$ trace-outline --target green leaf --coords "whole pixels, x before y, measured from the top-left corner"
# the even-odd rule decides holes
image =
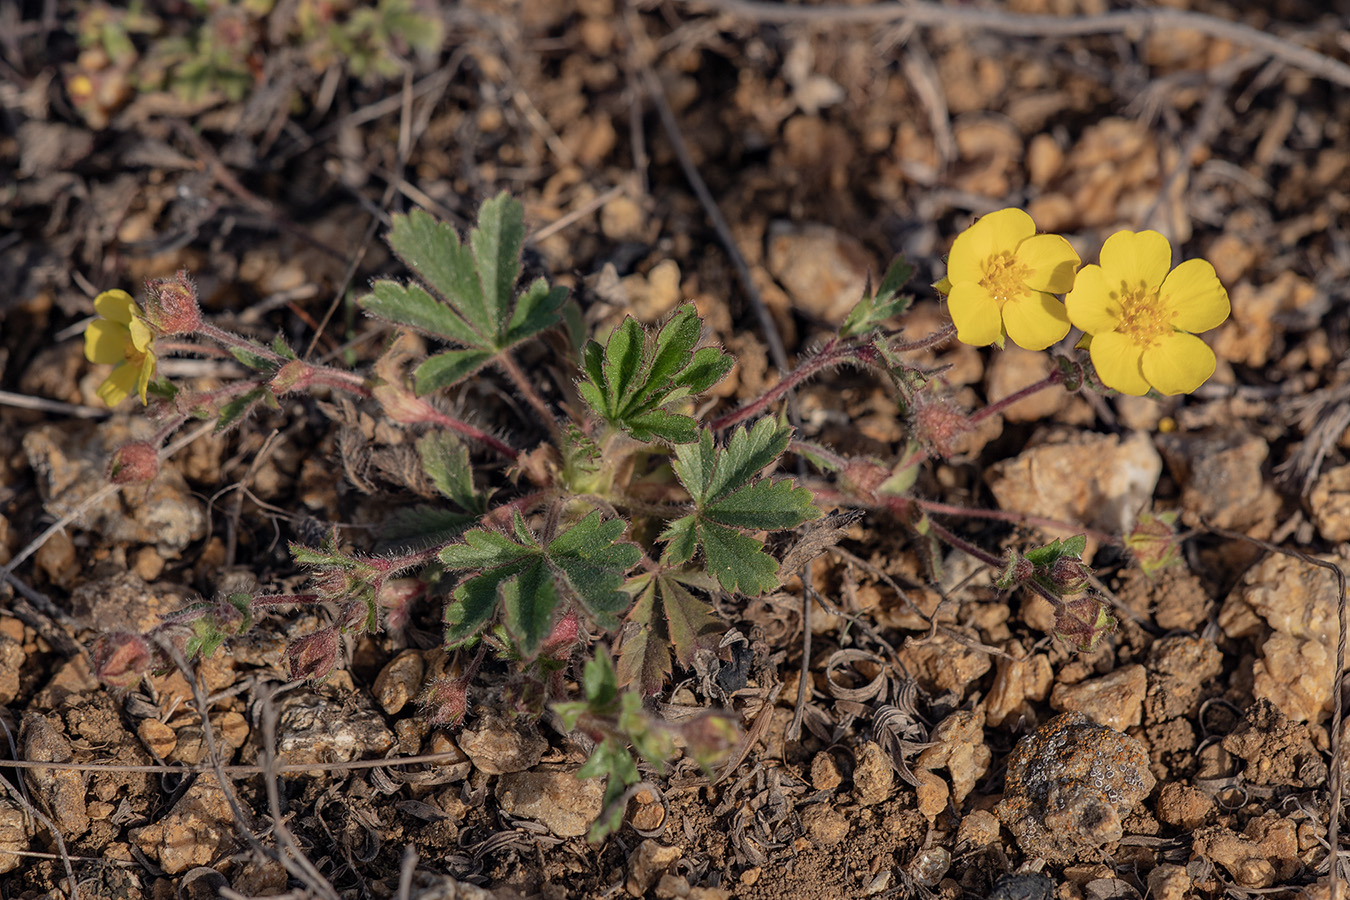
[[[636,590],[636,600],[625,621],[635,628],[626,634],[619,651],[618,676],[621,684],[637,684],[646,695],[660,690],[672,670],[671,651],[682,665],[689,665],[697,649],[710,643],[725,627],[715,615],[711,605],[693,594],[687,585],[697,586],[707,590],[715,589],[716,583],[698,573],[684,573],[669,570],[654,574],[644,574],[629,580],[629,590]]]
[[[469,346],[492,346],[497,332],[496,324],[487,309],[473,249],[461,243],[453,226],[437,221],[425,211],[415,210],[407,216],[395,216],[388,241],[395,252],[447,305],[436,303],[447,315],[460,320],[456,331],[427,329],[429,333],[447,337]],[[381,283],[376,283],[377,295]]]
[[[437,432],[426,433],[417,442],[417,448],[424,472],[441,493],[467,511],[480,514],[486,511],[486,498],[475,491],[468,448],[449,432]]]
[[[277,363],[269,357],[246,347],[232,346],[227,348],[231,355],[235,357],[240,363],[253,370],[268,373],[274,372],[278,367]]]
[[[1038,568],[1049,569],[1060,557],[1069,557],[1077,560],[1081,558],[1086,549],[1086,537],[1083,533],[1066,539],[1057,539],[1046,545],[1028,551],[1024,554],[1027,560]]]
[[[777,586],[778,563],[764,551],[762,542],[740,531],[786,530],[821,516],[808,489],[795,487],[790,480],[772,481],[758,474],[776,461],[790,441],[790,429],[764,417],[750,430],[743,428],[734,431],[725,450],[716,448],[710,431],[704,429],[697,442],[676,446],[673,470],[695,502],[696,512],[671,522],[657,539],[668,544],[662,558],[667,564],[681,564],[692,558],[697,548],[702,547],[706,568],[726,590],[758,595]]]
[[[481,369],[493,356],[493,352],[475,349],[463,349],[446,351],[431,357],[420,364],[414,372],[415,389],[417,396],[424,396],[440,388],[451,385],[466,378]]]
[[[478,519],[477,515],[429,504],[418,504],[396,508],[384,522],[381,531],[381,541],[375,552],[404,552],[412,549],[444,544],[457,538]]]
[[[629,596],[621,590],[625,573],[641,559],[641,550],[635,545],[617,540],[627,526],[621,519],[602,521],[598,510],[564,530],[544,547],[533,537],[517,512],[513,537],[480,528],[465,533],[463,542],[445,547],[438,557],[449,570],[474,570],[476,574],[459,583],[446,610],[447,642],[454,644],[467,640],[487,623],[500,604],[507,630],[516,642],[522,658],[532,659],[544,637],[550,633],[556,611],[565,599],[579,604],[600,628],[612,629],[618,626],[618,614],[628,606]]]
[[[220,408],[214,432],[219,434],[238,422],[260,404],[275,405],[276,401],[267,386],[259,386],[233,399]]]
[[[449,306],[439,301],[417,284],[405,285],[393,281],[381,280],[372,283],[372,293],[359,299],[358,304],[369,314],[394,324],[410,328],[446,341],[454,342],[470,347],[492,347],[485,337],[476,333],[474,329]]]
[[[874,296],[869,291],[850,312],[840,329],[840,336],[845,338],[860,335],[879,327],[888,319],[901,314],[911,305],[913,298],[907,295],[900,295],[899,291],[913,274],[913,268],[901,257],[893,261]]]
[[[514,345],[551,328],[561,320],[561,310],[568,297],[567,288],[560,286],[550,287],[542,277],[532,282],[516,301],[516,306],[506,333],[506,344]]]
[[[513,290],[520,273],[520,257],[524,239],[524,211],[521,203],[504,192],[483,203],[479,210],[478,225],[469,234],[477,271],[486,332],[501,342],[512,319]]]
[[[689,443],[697,438],[696,424],[691,417],[672,411],[669,406],[708,389],[728,373],[735,360],[715,347],[692,350],[700,337],[702,324],[693,305],[686,304],[654,335],[630,316],[612,333],[604,346],[591,340],[582,351],[582,368],[585,378],[578,386],[582,397],[599,417],[643,442],[664,441],[675,444]]]

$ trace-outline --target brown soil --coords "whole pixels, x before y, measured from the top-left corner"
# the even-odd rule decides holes
[[[299,399],[178,451],[152,486],[123,489],[48,536],[0,585],[0,758],[72,765],[0,770],[0,897],[81,897],[264,896],[292,890],[339,897],[1035,897],[1111,897],[1330,896],[1327,836],[1337,739],[1332,691],[1339,592],[1330,573],[1268,546],[1346,565],[1334,549],[1350,537],[1350,292],[1350,89],[1344,4],[1177,2],[1199,18],[1147,28],[1113,19],[1073,35],[1042,19],[1032,33],[1010,27],[1023,15],[1089,16],[1106,10],[1099,0],[1016,0],[1002,13],[959,2],[861,21],[805,20],[809,6],[596,0],[424,3],[447,23],[443,48],[403,59],[408,79],[356,78],[260,31],[243,99],[138,88],[139,72],[75,40],[100,6],[63,0],[4,8],[1,160],[17,176],[0,190],[0,273],[0,566],[102,485],[109,451],[154,429],[135,406],[108,418],[79,335],[97,292],[190,270],[210,315],[228,328],[308,346],[341,361],[368,366],[387,334],[339,300],[397,266],[380,239],[389,213],[420,206],[463,227],[481,200],[505,188],[527,205],[527,268],[569,286],[599,328],[631,312],[650,323],[691,297],[739,366],[717,395],[724,411],[776,381],[775,340],[793,362],[820,344],[857,294],[853,279],[903,252],[917,267],[906,334],[927,335],[947,320],[932,289],[952,238],[978,214],[1019,205],[1091,259],[1115,229],[1161,229],[1185,257],[1211,259],[1233,302],[1233,317],[1209,337],[1220,369],[1195,395],[1159,401],[1046,392],[994,418],[921,476],[916,491],[950,504],[1044,516],[1095,530],[1093,565],[1117,604],[1118,634],[1085,655],[1046,635],[1054,620],[1043,601],[999,593],[979,566],[950,553],[937,591],[924,545],[882,513],[849,524],[841,542],[816,560],[804,724],[789,740],[803,666],[802,587],[720,612],[754,651],[748,684],[728,697],[697,672],[681,673],[653,709],[725,705],[759,740],[714,784],[685,760],[658,774],[620,833],[595,846],[540,812],[512,806],[512,777],[456,752],[468,734],[428,728],[376,678],[406,649],[438,662],[439,608],[418,608],[410,627],[349,646],[349,666],[320,687],[282,686],[284,643],[325,620],[315,612],[274,615],[200,667],[199,697],[180,673],[116,694],[90,677],[86,647],[103,631],[152,626],[192,598],[303,586],[286,543],[315,542],[336,522],[361,547],[399,504],[398,453],[352,455],[331,407]],[[803,434],[847,454],[895,459],[908,427],[883,379],[842,369],[798,392]],[[575,771],[586,749],[544,721],[503,725],[505,667],[487,664],[465,729],[529,755],[536,775]],[[1044,355],[951,346],[929,356],[966,407],[1003,397],[1045,375]],[[1179,512],[1186,536],[1180,563],[1151,580],[1120,545],[1120,525],[1145,506]],[[684,172],[660,110],[664,106],[746,260],[773,327],[766,329]],[[539,426],[505,383],[485,376],[457,400],[500,431],[527,434]],[[1045,542],[1047,534],[980,519],[946,518],[966,538],[995,553]],[[200,20],[190,4],[151,0],[168,38]],[[379,450],[398,443],[371,405],[350,419]],[[448,752],[438,763],[346,768],[343,761]],[[169,376],[209,384],[220,366],[169,361]],[[273,744],[307,771],[249,771]],[[1154,467],[1143,491],[1114,477],[1127,466]],[[281,35],[301,4],[279,2],[267,22]],[[998,882],[1015,870],[1049,879]]]

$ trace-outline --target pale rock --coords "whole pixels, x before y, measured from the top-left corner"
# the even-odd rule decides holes
[[[385,723],[382,715],[364,694],[352,694],[340,703],[315,694],[303,693],[287,698],[278,725],[278,756],[286,764],[315,764],[319,766],[335,762],[345,762],[358,758],[379,758],[394,745],[395,737]],[[305,772],[310,775],[328,774],[322,767]]]
[[[396,715],[420,690],[424,669],[424,662],[421,650],[409,649],[400,653],[388,662],[381,670],[374,683],[373,692],[382,709],[389,715]]]
[[[26,778],[35,803],[58,827],[66,839],[77,837],[85,833],[90,827],[86,797],[86,775],[80,771],[58,768],[35,768],[27,771]],[[73,748],[69,740],[43,716],[31,713],[23,717],[19,738],[21,758],[29,761],[66,763],[73,762]]]
[[[141,850],[157,862],[168,875],[178,874],[197,866],[204,866],[228,852],[235,844],[234,816],[219,783],[213,774],[201,774],[165,817],[145,827],[131,830],[131,838]]]
[[[1045,654],[1035,654],[1029,658],[1012,659],[1002,656],[995,659],[995,677],[985,704],[988,726],[999,727],[1011,717],[1023,716],[1031,712],[1029,702],[1044,700],[1051,690],[1054,676],[1049,660]],[[1019,646],[1009,648],[1009,653],[1015,656],[1026,652]]]
[[[818,803],[807,807],[801,814],[802,822],[808,836],[820,847],[827,848],[836,846],[844,840],[849,830],[848,818],[830,803]]]
[[[951,691],[962,695],[987,672],[991,665],[989,654],[981,652],[957,641],[943,632],[938,632],[935,636],[916,643],[908,638],[897,654],[914,678],[927,690],[936,693]]]
[[[895,772],[888,755],[876,742],[866,741],[856,753],[856,764],[853,775],[854,785],[854,797],[860,805],[867,806],[883,802],[890,796],[894,783]]]
[[[10,705],[18,695],[20,687],[20,671],[26,659],[22,643],[6,635],[0,635],[0,707]]]
[[[916,787],[916,799],[918,811],[931,823],[946,809],[950,798],[950,790],[946,782],[937,774],[928,770],[921,770],[914,773],[919,784]]]
[[[602,208],[600,214],[601,231],[610,241],[644,241],[646,216],[640,204],[625,194],[621,194],[608,201]]]
[[[991,403],[999,401],[1047,377],[1055,365],[1047,353],[1030,351],[1009,343],[1002,352],[995,353],[986,371],[986,393]],[[1007,422],[1031,422],[1049,418],[1069,404],[1071,397],[1060,385],[1053,385],[1011,405],[1000,413]]]
[[[957,848],[964,846],[978,849],[983,848],[996,841],[999,836],[1000,824],[996,816],[991,811],[976,809],[963,817],[957,831]]]
[[[987,772],[992,756],[991,749],[984,743],[984,731],[986,716],[983,706],[979,706],[974,710],[959,710],[949,715],[934,729],[928,740],[934,745],[923,750],[914,764],[916,768],[930,770],[945,768],[949,771],[952,786],[951,797],[956,806],[960,806],[973,790],[977,781]]]
[[[680,847],[663,845],[653,839],[645,839],[630,856],[627,865],[628,871],[625,888],[630,895],[636,897],[643,897],[667,869],[681,858],[683,851]]]
[[[489,711],[471,728],[464,728],[458,735],[457,743],[479,771],[492,775],[520,772],[533,768],[541,759],[549,743],[532,728],[520,728]]]
[[[1059,684],[1055,686],[1050,698],[1050,706],[1059,711],[1073,710],[1083,713],[1099,724],[1121,732],[1141,723],[1144,698],[1147,692],[1148,680],[1144,665],[1134,664],[1117,669],[1109,674],[1074,685]]]
[[[645,274],[635,274],[624,277],[620,282],[628,303],[628,310],[638,321],[649,324],[656,323],[676,308],[683,298],[681,287],[681,273],[678,265],[674,260],[666,259],[657,263]]]
[[[1223,655],[1213,641],[1191,635],[1176,635],[1155,641],[1148,653],[1149,686],[1144,706],[1147,719],[1152,723],[1178,717],[1191,717],[1196,714],[1203,695],[1203,684],[1222,673]]]
[[[768,240],[767,269],[783,286],[795,308],[830,325],[840,325],[862,297],[867,285],[869,273],[876,271],[873,261],[861,243],[851,236],[823,224],[776,221],[770,225]]]
[[[73,590],[70,599],[70,612],[82,625],[101,633],[122,630],[145,632],[155,628],[173,613],[188,605],[187,597],[172,589],[154,589],[139,576],[131,572],[121,572],[109,576],[86,581]]]
[[[1185,867],[1176,864],[1162,863],[1150,870],[1147,877],[1148,896],[1157,900],[1187,900],[1191,895],[1192,883]]]
[[[1147,434],[1134,433],[1122,439],[1115,435],[1074,432],[1054,435],[1054,440],[1028,448],[1016,457],[993,464],[986,477],[999,506],[1006,511],[1051,518],[1068,523],[1072,527],[1087,526],[1113,534],[1128,533],[1138,512],[1150,501],[1162,471],[1162,461]],[[1068,531],[1054,536],[1071,536]]]
[[[1269,454],[1268,443],[1258,436],[1231,429],[1217,430],[1158,435],[1158,445],[1174,478],[1182,487],[1183,520],[1189,522],[1199,520],[1226,529],[1253,532],[1258,537],[1268,533],[1280,506],[1280,501],[1268,478],[1263,477],[1262,468]]]
[[[30,827],[34,820],[10,800],[0,798],[0,874],[12,871],[20,866],[26,860],[18,853],[28,849],[31,835]]]
[[[812,786],[817,790],[832,790],[842,782],[842,777],[831,754],[822,750],[814,756],[812,762],[810,776]]]
[[[1317,480],[1308,498],[1313,520],[1323,538],[1328,541],[1339,542],[1350,540],[1350,464],[1325,471]]]
[[[572,771],[518,771],[500,775],[495,794],[502,809],[511,815],[538,821],[559,837],[572,837],[585,834],[602,810],[604,790],[603,781],[596,779],[579,780]]]

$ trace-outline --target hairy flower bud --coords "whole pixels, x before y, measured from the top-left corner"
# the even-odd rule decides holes
[[[576,609],[569,609],[554,625],[552,631],[539,647],[539,656],[565,659],[570,653],[572,648],[577,642],[580,632],[580,625]]]
[[[1105,605],[1091,592],[1065,602],[1063,607],[1056,611],[1054,631],[1057,636],[1084,652],[1089,652],[1095,649],[1101,639],[1116,631],[1117,620],[1109,614]]]
[[[468,710],[467,680],[449,676],[441,676],[430,683],[418,697],[418,702],[431,725],[456,727],[462,722]]]
[[[1063,595],[1069,595],[1078,593],[1086,589],[1089,583],[1087,567],[1078,559],[1072,557],[1064,556],[1056,559],[1050,569],[1050,580],[1058,591]]]
[[[427,584],[416,578],[404,577],[385,580],[380,586],[377,593],[377,602],[384,613],[385,626],[392,631],[399,631],[406,627],[410,621],[412,605],[419,598],[426,594]]]
[[[319,681],[327,677],[337,665],[340,647],[339,635],[336,627],[330,626],[319,631],[296,640],[288,646],[286,653],[289,675],[292,680],[308,679],[312,681]]]
[[[148,441],[138,441],[122,445],[116,450],[111,458],[107,474],[110,481],[115,484],[131,484],[151,481],[157,476],[160,466],[158,449]]]
[[[200,327],[202,322],[196,286],[186,270],[180,270],[173,279],[154,279],[146,282],[147,294],[144,316],[158,334],[174,334],[195,333]]]
[[[112,632],[97,639],[92,652],[92,666],[94,675],[107,686],[118,689],[127,689],[135,686],[150,669],[154,658],[153,650],[144,636],[129,632]]]
[[[957,442],[960,438],[974,429],[969,417],[946,399],[931,397],[924,393],[918,393],[911,404],[910,422],[915,438],[937,457],[948,458],[954,455]]]

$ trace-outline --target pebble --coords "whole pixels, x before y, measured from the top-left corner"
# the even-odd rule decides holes
[[[169,615],[186,605],[185,598],[177,592],[169,590],[154,590],[142,578],[131,572],[122,572],[84,582],[72,591],[70,599],[70,613],[83,625],[99,633],[121,630],[146,632],[161,624]]]
[[[1072,710],[1084,713],[1096,723],[1121,732],[1142,722],[1143,699],[1149,686],[1146,671],[1143,665],[1134,664],[1119,668],[1104,676],[1072,685],[1060,684],[1055,686],[1050,698],[1051,707],[1060,711]]]
[[[666,259],[657,263],[645,274],[633,274],[622,279],[621,284],[628,301],[629,311],[638,321],[649,324],[656,323],[676,308],[684,298],[681,288],[681,273],[678,265],[674,260]]]
[[[1190,635],[1177,635],[1156,640],[1148,653],[1149,688],[1144,703],[1146,718],[1152,723],[1178,717],[1190,717],[1196,714],[1202,699],[1204,683],[1218,676],[1222,671],[1222,653],[1213,641]]]
[[[1046,655],[1037,653],[1029,658],[1010,659],[1002,655],[995,660],[995,677],[985,704],[987,723],[990,727],[1000,727],[1006,720],[1025,717],[1030,718],[1033,713],[1029,701],[1042,701],[1049,695],[1054,679],[1054,673]],[[1024,656],[1026,651],[1019,644],[1008,648],[1009,653],[1015,656]]]
[[[7,635],[0,634],[0,707],[7,706],[18,696],[20,688],[20,672],[26,658],[22,643]]]
[[[1290,720],[1321,722],[1331,715],[1331,685],[1335,662],[1338,592],[1334,572],[1275,553],[1248,571],[1239,586],[1231,593],[1219,612],[1218,623],[1229,638],[1256,637],[1260,642],[1260,658],[1255,662],[1253,694],[1259,699],[1270,699]],[[1325,555],[1317,558],[1345,569],[1350,562],[1346,557]],[[1274,631],[1261,640],[1266,627]]]
[[[806,832],[817,845],[824,848],[834,847],[843,841],[849,830],[849,824],[846,816],[831,803],[820,803],[809,806],[802,814],[802,822]]]
[[[382,708],[388,715],[396,715],[420,691],[424,670],[423,654],[417,649],[408,649],[398,654],[383,667],[376,678],[373,689],[374,695]]]
[[[1047,377],[1054,364],[1048,353],[1030,351],[1009,343],[1002,352],[995,353],[985,372],[986,395],[991,402],[996,402]],[[1040,391],[1007,407],[1001,414],[1006,422],[1031,422],[1049,418],[1067,406],[1072,398],[1061,386],[1056,385]]]
[[[392,747],[395,739],[380,713],[364,694],[351,694],[342,701],[333,701],[319,695],[305,692],[287,698],[278,726],[278,755],[284,764],[314,763],[320,766],[335,762],[345,762],[358,758],[378,758]],[[304,773],[311,775],[322,775],[326,770],[319,768]]]
[[[494,714],[487,713],[471,728],[466,728],[459,733],[457,743],[479,771],[492,775],[498,775],[523,771],[533,768],[541,759],[549,743],[532,728],[523,730]]]
[[[23,447],[36,476],[46,512],[60,517],[107,484],[106,471],[110,456],[120,445],[148,436],[145,430],[152,427],[148,420],[114,417],[95,426],[87,422],[73,421],[41,426],[24,434]],[[173,465],[164,465],[157,477],[146,485],[115,492],[86,510],[81,517],[81,524],[112,543],[153,544],[165,558],[177,558],[183,549],[206,534],[206,518],[201,502],[194,498],[181,473]]]
[[[164,723],[157,719],[147,718],[140,721],[137,725],[136,731],[138,736],[147,748],[156,758],[161,760],[168,759],[175,749],[177,742],[177,735],[175,731]]]
[[[959,710],[946,717],[933,731],[929,739],[934,745],[923,750],[916,761],[916,768],[931,770],[945,767],[949,773],[952,787],[951,800],[959,807],[974,789],[976,783],[987,771],[993,754],[984,741],[985,713],[982,705],[974,710]]]
[[[460,781],[468,777],[472,769],[472,764],[469,758],[456,743],[451,736],[442,731],[436,731],[428,743],[428,752],[434,754],[448,753],[453,754],[444,761],[433,764],[443,771],[442,774],[446,781],[453,782]]]
[[[994,810],[1027,855],[1040,855],[1053,862],[1069,861],[1080,853],[1095,854],[1102,846],[1119,840],[1124,835],[1122,820],[1155,786],[1146,749],[1134,738],[1094,723],[1081,712],[1063,712],[1018,743],[1009,757],[1004,798]]]
[[[629,241],[641,242],[645,237],[646,215],[639,203],[626,195],[620,194],[606,203],[600,211],[600,221],[602,233],[610,240],[618,242]]]
[[[1324,540],[1332,542],[1350,541],[1350,464],[1326,470],[1318,479],[1308,497],[1313,520]]]
[[[657,881],[667,868],[679,860],[683,854],[683,849],[677,846],[667,846],[651,839],[646,839],[630,854],[627,865],[628,873],[624,889],[633,897],[643,897]]]
[[[234,817],[224,793],[214,775],[209,773],[200,775],[167,815],[146,827],[130,830],[131,839],[169,875],[179,874],[193,867],[207,865],[230,851],[235,843]]]
[[[1192,786],[1175,781],[1164,785],[1160,792],[1157,803],[1157,816],[1160,822],[1179,828],[1186,832],[1193,831],[1205,823],[1215,809],[1215,802],[1212,796]]]
[[[812,761],[810,776],[812,786],[817,790],[832,790],[842,784],[842,777],[832,755],[827,752],[821,751],[815,755]]]
[[[85,833],[90,827],[86,798],[86,779],[84,773],[68,769],[50,768],[37,768],[27,771],[27,782],[37,806],[52,819],[67,840]],[[37,762],[73,762],[73,748],[69,740],[43,716],[31,712],[23,718],[20,732],[21,758]]]
[[[834,326],[841,324],[863,295],[870,274],[878,270],[863,245],[853,237],[823,224],[776,221],[770,225],[766,263],[769,271],[783,286],[794,308]]]
[[[636,831],[650,833],[660,828],[665,821],[667,815],[666,808],[657,796],[645,788],[636,792],[628,806],[628,821]]]
[[[907,669],[925,690],[935,694],[950,692],[963,696],[991,667],[989,655],[959,642],[940,631],[936,636],[918,644],[908,641],[897,653]]]
[[[579,780],[572,771],[519,771],[501,775],[496,785],[495,794],[502,809],[511,815],[538,821],[559,837],[583,836],[602,811],[604,785],[600,779]]]
[[[996,816],[988,810],[974,810],[962,818],[957,833],[957,847],[983,848],[999,839],[1000,824]]]
[[[1122,439],[1118,436],[1078,432],[1054,435],[1055,441],[1031,447],[1012,459],[1000,461],[989,468],[986,479],[1000,508],[1012,512],[1049,517],[1075,525],[1090,526],[1112,534],[1128,533],[1138,511],[1150,502],[1162,471],[1162,461],[1147,434],[1135,433]]]
[[[1242,531],[1255,531],[1258,537],[1269,530],[1279,510],[1280,500],[1269,479],[1263,477],[1262,468],[1269,455],[1269,445],[1260,437],[1227,429],[1201,432],[1180,432],[1157,436],[1158,446],[1174,478],[1182,487],[1183,521],[1191,522],[1198,518],[1218,527]]]
[[[857,752],[855,768],[853,774],[854,787],[853,792],[855,800],[861,805],[866,806],[875,805],[888,799],[894,786],[895,772],[887,753],[875,741],[866,741]]]
[[[17,853],[28,850],[32,818],[7,798],[0,798],[0,874],[12,871],[20,866],[26,859]]]
[[[1148,896],[1157,900],[1186,900],[1191,894],[1192,882],[1184,866],[1168,863],[1161,863],[1149,871],[1147,880]]]

